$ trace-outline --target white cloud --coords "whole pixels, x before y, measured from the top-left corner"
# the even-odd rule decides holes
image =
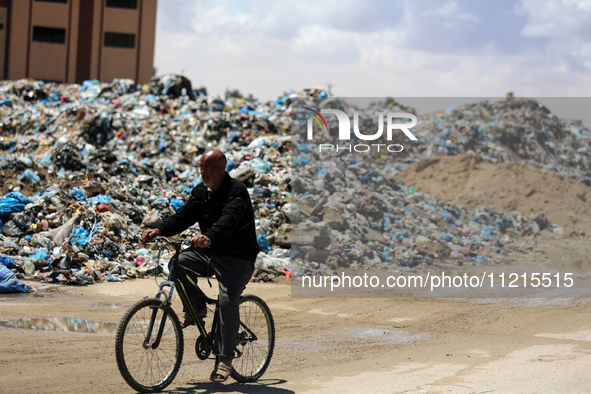
[[[480,96],[503,95],[510,89],[519,95],[587,95],[591,87],[589,72],[591,63],[591,2],[571,0],[497,0],[493,2],[466,0],[440,1],[430,0],[368,1],[342,0],[283,2],[270,0],[197,2],[186,0],[160,0],[155,61],[159,73],[183,71],[197,86],[206,86],[211,93],[222,94],[226,88],[238,89],[264,99],[274,99],[290,88],[296,89],[333,83],[335,94],[354,96],[431,96]]]
[[[563,3],[570,6],[573,5],[582,10],[586,12],[591,12],[591,2],[588,0],[563,0]]]
[[[446,18],[456,19],[464,21],[478,22],[480,19],[478,16],[470,12],[460,10],[457,1],[452,1],[442,5],[438,7],[433,10],[428,10],[423,13],[424,16],[434,16]]]
[[[541,2],[536,0],[522,0],[524,9],[528,16],[528,24],[523,33],[532,36],[561,37],[567,37],[573,39],[589,39],[591,30],[591,1],[563,0],[549,0]]]

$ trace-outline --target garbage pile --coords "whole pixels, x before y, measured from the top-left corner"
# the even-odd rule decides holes
[[[377,130],[380,113],[389,112],[411,113],[417,115],[418,121],[411,131],[418,140],[414,142],[402,133],[393,136],[394,142],[404,145],[404,150],[397,155],[397,161],[402,163],[400,169],[425,157],[455,155],[465,152],[476,152],[486,160],[496,164],[508,161],[521,163],[547,171],[555,171],[567,178],[591,186],[591,131],[580,120],[559,118],[543,105],[533,99],[510,97],[502,99],[480,101],[419,116],[416,110],[392,98],[381,99],[359,98],[355,99],[308,95],[304,100],[299,99],[300,111],[292,115],[298,129],[294,133],[303,133],[307,117],[303,107],[321,109],[339,109],[350,115],[357,111],[360,120],[359,127],[365,135],[371,135]],[[331,130],[339,130],[339,124],[333,114],[324,117]],[[337,143],[335,132],[331,137],[325,135],[325,142]],[[364,142],[351,133],[351,144]]]
[[[197,165],[201,154],[208,149],[219,148],[228,154],[228,172],[248,185],[256,209],[257,227],[261,249],[268,251],[278,227],[290,218],[280,210],[289,199],[289,117],[284,115],[287,106],[234,97],[224,99],[206,96],[204,91],[194,91],[186,77],[168,77],[154,78],[150,85],[139,86],[128,80],[115,80],[111,85],[88,80],[82,85],[60,85],[29,80],[0,82],[0,173],[4,182],[0,186],[0,256],[5,257],[4,264],[16,271],[46,282],[86,284],[105,279],[115,281],[162,272],[170,255],[155,261],[156,251],[139,245],[141,230],[156,225],[182,206],[192,188],[201,181]],[[267,256],[263,252],[258,266],[268,266],[263,261]],[[184,236],[189,236],[199,230],[191,227]]]
[[[578,120],[562,119],[551,113],[549,109],[532,99],[508,97],[502,100],[477,102],[456,108],[447,108],[445,112],[422,116],[416,126],[418,143],[413,145],[411,156],[415,162],[417,154],[423,157],[453,155],[468,151],[479,153],[484,159],[496,164],[508,161],[523,163],[546,171],[553,170],[567,178],[591,186],[591,131]]]
[[[589,130],[577,123],[556,118],[533,101],[515,98],[511,101],[481,102],[421,118],[414,129],[419,142],[404,141],[405,150],[393,160],[382,155],[368,158],[338,154],[320,156],[301,139],[307,119],[291,109],[291,100],[298,95],[314,108],[343,108],[348,105],[319,88],[288,94],[266,104],[233,92],[225,98],[209,96],[204,88],[196,89],[184,76],[166,74],[142,86],[123,78],[109,84],[86,80],[82,85],[67,85],[28,80],[0,82],[0,253],[0,261],[14,271],[45,282],[83,285],[102,280],[116,281],[165,272],[170,254],[159,255],[151,246],[138,243],[142,229],[153,227],[179,209],[201,179],[196,167],[202,152],[216,147],[227,153],[229,174],[246,183],[254,203],[258,239],[261,252],[257,261],[256,281],[273,281],[278,277],[331,271],[338,267],[410,267],[443,259],[484,263],[516,246],[516,236],[559,230],[542,216],[525,217],[518,213],[501,213],[487,207],[473,212],[434,199],[396,181],[396,175],[410,163],[431,155],[450,155],[473,149],[494,163],[513,159],[567,173],[572,178],[587,182]],[[377,112],[385,107],[406,113],[414,111],[391,99],[363,111],[361,121],[375,126]],[[181,237],[189,237],[199,229],[191,227]],[[335,119],[327,119],[332,127],[338,127]]]
[[[340,109],[356,122],[350,112],[355,111],[367,135],[376,130],[380,111],[415,112],[392,100],[379,106],[374,102],[363,108],[354,106],[342,99],[296,99],[292,115],[292,142],[294,147],[292,165],[291,243],[295,274],[308,275],[312,274],[327,275],[338,269],[366,269],[375,268],[389,270],[443,262],[482,264],[493,261],[522,245],[518,240],[521,236],[552,232],[561,234],[565,231],[560,227],[549,223],[543,214],[525,216],[518,212],[502,213],[489,206],[472,211],[448,203],[416,191],[414,186],[397,182],[396,177],[409,164],[429,155],[454,154],[475,148],[494,162],[491,152],[496,152],[497,162],[509,160],[526,160],[517,155],[509,155],[507,147],[499,142],[495,145],[486,141],[502,134],[492,127],[480,128],[482,138],[471,139],[458,132],[459,128],[454,125],[453,138],[464,140],[456,145],[449,141],[452,135],[451,130],[440,131],[441,125],[476,121],[476,116],[467,121],[468,116],[430,115],[420,119],[413,131],[420,141],[415,142],[405,139],[405,153],[394,157],[385,151],[371,151],[368,142],[354,136],[348,141],[339,140],[336,134],[326,130],[340,130],[336,117],[325,116],[328,127],[313,128],[315,135],[314,143],[309,142],[308,108]],[[577,145],[572,144],[573,139],[563,138],[561,144],[547,145],[548,149],[558,146],[562,151],[580,158],[567,169],[580,180],[587,172],[588,161],[579,154],[589,141],[581,138]],[[546,149],[530,144],[527,158],[532,164],[549,157]],[[514,99],[513,108],[530,108],[532,101]],[[320,143],[332,147],[340,143],[343,148],[339,151],[331,148],[320,152]],[[480,103],[466,108],[493,106],[502,104]],[[548,116],[557,126],[569,123]],[[510,131],[517,133],[519,120],[514,118],[515,126]],[[589,130],[581,127],[581,135],[589,135]],[[350,154],[358,145],[360,154]],[[530,116],[523,123],[533,122]]]
[[[293,183],[291,239],[292,254],[300,275],[320,274],[325,275],[342,268],[395,270],[401,267],[414,267],[420,264],[433,264],[451,260],[461,265],[465,262],[488,263],[522,246],[519,237],[547,232],[563,233],[562,228],[548,223],[543,214],[526,216],[518,212],[506,213],[497,211],[492,207],[471,210],[442,201],[397,182],[393,177],[381,175],[349,158],[333,156],[328,160],[322,160],[314,153],[305,154],[309,161],[304,171],[294,171]],[[383,169],[387,174],[393,167]]]

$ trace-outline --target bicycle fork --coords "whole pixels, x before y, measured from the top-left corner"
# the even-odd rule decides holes
[[[160,284],[158,293],[155,298],[159,299],[164,295],[164,299],[160,307],[153,308],[146,336],[142,346],[146,349],[150,347],[154,349],[158,348],[161,340],[168,313],[168,311],[174,290],[174,282],[170,281],[165,281]],[[152,333],[156,320],[158,309],[162,309],[163,313],[161,319],[156,338],[151,345],[149,344],[151,339]],[[162,289],[166,286],[170,287],[168,294]]]

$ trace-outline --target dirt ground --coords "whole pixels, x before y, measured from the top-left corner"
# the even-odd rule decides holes
[[[588,288],[580,289],[579,298],[493,299],[456,299],[346,298],[336,299],[292,298],[290,283],[249,283],[246,292],[256,294],[267,300],[274,315],[277,332],[276,349],[269,369],[256,384],[239,384],[231,379],[223,385],[207,381],[214,361],[198,361],[193,349],[197,333],[193,327],[185,331],[185,355],[179,374],[166,391],[176,393],[355,393],[359,392],[394,393],[536,393],[560,392],[577,393],[591,391],[591,318],[591,305]],[[154,278],[131,280],[120,283],[101,283],[86,287],[44,286],[37,282],[27,282],[39,288],[35,293],[0,296],[0,321],[23,318],[66,317],[113,323],[97,334],[0,328],[0,393],[66,392],[71,393],[119,393],[132,392],[121,377],[116,366],[113,326],[117,324],[127,309],[138,299],[155,294],[157,287]],[[542,271],[549,268],[584,276],[590,272],[589,243],[590,220],[587,187],[569,182],[522,166],[489,167],[488,163],[464,156],[452,162],[434,159],[419,171],[415,168],[406,173],[422,191],[431,186],[429,193],[449,201],[462,200],[466,204],[492,204],[503,210],[521,210],[524,214],[545,213],[549,220],[565,228],[565,235],[549,234],[523,239],[527,247],[506,257],[506,264],[527,262]],[[181,310],[178,297],[174,309]]]
[[[426,158],[412,165],[396,178],[409,186],[413,185],[420,191],[446,201],[472,209],[484,206],[493,205],[498,211],[509,212],[517,211],[526,216],[544,214],[550,222],[563,227],[567,235],[591,235],[591,200],[591,188],[585,185],[565,178],[553,172],[543,172],[536,168],[531,168],[524,164],[507,162],[495,166],[474,153],[463,153],[456,156]]]
[[[199,361],[192,350],[198,333],[190,328],[185,335],[185,356],[179,373],[167,392],[284,393],[369,392],[402,393],[506,393],[587,392],[591,386],[591,377],[587,370],[591,362],[591,302],[587,299],[300,299],[290,298],[291,286],[287,284],[250,283],[246,292],[257,294],[267,300],[273,312],[277,329],[276,350],[267,373],[256,384],[239,384],[230,379],[226,384],[215,384],[208,381],[213,361]],[[132,392],[120,376],[115,361],[114,332],[86,333],[24,330],[4,328],[0,333],[3,361],[0,365],[0,393],[68,392],[119,393]],[[71,317],[117,323],[127,308],[143,296],[155,294],[156,284],[152,278],[119,283],[103,283],[81,288],[65,287],[38,291],[32,294],[1,297],[0,319],[43,317]]]

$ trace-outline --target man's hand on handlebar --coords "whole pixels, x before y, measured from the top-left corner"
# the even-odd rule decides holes
[[[191,238],[190,242],[193,246],[201,248],[209,248],[211,245],[211,241],[206,235],[200,234]],[[160,236],[160,229],[148,229],[143,231],[141,238],[142,243],[149,241],[155,237]]]
[[[146,229],[148,230],[144,230],[141,237],[141,241],[142,243],[148,241],[153,238],[160,235],[160,230],[158,229]]]
[[[211,240],[206,236],[202,234],[200,234],[191,238],[191,244],[196,247],[203,248],[209,248],[211,245]]]

